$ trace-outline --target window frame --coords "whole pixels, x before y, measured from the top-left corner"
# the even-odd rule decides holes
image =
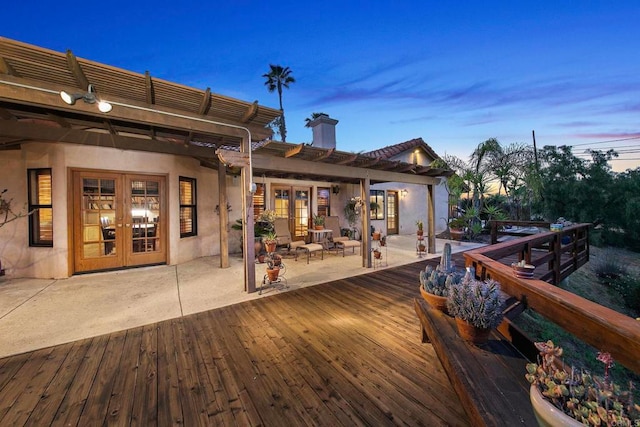
[[[191,178],[183,176],[179,176],[179,218],[182,218],[182,213],[183,209],[190,209],[193,214],[192,218],[192,227],[191,231],[187,232],[182,232],[182,228],[180,225],[180,238],[192,237],[198,235],[198,231],[197,210],[197,181],[195,178]],[[191,185],[192,197],[192,204],[182,204],[182,184],[183,182]]]
[[[53,247],[53,191],[52,168],[29,168],[27,172],[28,195],[27,195],[29,218],[29,247]],[[37,178],[42,175],[48,175],[51,183],[51,192],[50,197],[51,203],[47,204],[41,204],[38,200],[34,201],[33,198],[34,195],[39,198],[39,192]],[[41,228],[41,220],[40,209],[51,209],[51,240],[45,240],[36,235],[35,231]]]

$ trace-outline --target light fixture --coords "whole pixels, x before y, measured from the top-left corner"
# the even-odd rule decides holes
[[[405,198],[407,196],[408,192],[408,190],[407,189],[403,189],[400,191],[402,198]]]
[[[66,103],[70,105],[74,105],[77,100],[81,99],[85,102],[89,104],[95,104],[97,101],[99,111],[106,113],[110,112],[113,108],[111,104],[107,102],[97,100],[95,92],[93,85],[89,84],[88,87],[88,91],[85,93],[78,93],[70,94],[65,91],[61,91],[60,94],[61,99]]]
[[[339,195],[340,190],[340,186],[338,185],[334,185],[336,186],[332,186],[332,193],[337,195],[338,193]]]

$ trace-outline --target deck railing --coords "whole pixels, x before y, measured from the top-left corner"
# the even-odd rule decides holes
[[[559,232],[544,232],[501,243],[494,244],[484,248],[481,252],[490,258],[496,260],[507,260],[502,263],[508,264],[516,258],[516,262],[523,260],[537,267],[545,265],[546,269],[540,279],[556,285],[575,271],[589,260],[589,254],[588,233],[590,224],[576,224],[565,228]],[[527,224],[542,224],[531,222]]]
[[[589,260],[588,228],[590,224],[578,224],[566,228],[561,232],[546,232],[465,252],[465,262],[467,266],[474,266],[477,274],[480,278],[492,278],[500,282],[504,292],[517,299],[523,305],[533,310],[597,349],[611,353],[618,362],[637,373],[640,373],[640,321],[636,320],[546,282],[558,283]],[[511,267],[505,264],[503,260],[514,256],[538,267],[548,262],[549,270],[543,278],[527,280],[515,277]]]

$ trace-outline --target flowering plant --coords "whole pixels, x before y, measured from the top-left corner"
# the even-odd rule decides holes
[[[258,216],[257,221],[262,222],[266,222],[272,224],[273,224],[276,218],[276,214],[274,210],[265,210]]]
[[[609,370],[613,365],[613,359],[609,353],[598,352],[597,359],[604,364],[604,379],[584,371],[572,368],[568,370],[559,359],[563,352],[562,348],[554,345],[552,341],[534,343],[539,352],[538,363],[529,363],[526,367],[527,372],[525,376],[530,383],[537,386],[543,396],[567,415],[586,425],[627,426],[635,426],[640,425],[640,405],[634,404],[632,392],[632,382],[628,391],[622,391],[620,387],[614,384],[609,377]]]

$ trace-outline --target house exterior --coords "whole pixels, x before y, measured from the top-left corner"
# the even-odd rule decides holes
[[[253,218],[263,210],[272,209],[290,221],[292,233],[303,239],[312,213],[340,215],[349,197],[383,190],[385,213],[391,197],[406,189],[405,198],[396,195],[399,209],[398,233],[412,233],[417,218],[432,224],[442,199],[440,180],[450,172],[428,167],[428,160],[437,157],[424,142],[403,150],[422,150],[424,158],[412,163],[401,151],[391,156],[342,152],[335,148],[335,119],[320,116],[313,125],[315,144],[287,144],[269,140],[272,132],[265,126],[280,114],[279,110],[172,83],[75,57],[70,51],[63,54],[0,37],[0,191],[6,188],[5,199],[12,199],[13,211],[28,210],[35,213],[0,227],[0,259],[8,277],[63,278],[74,274],[158,264],[177,264],[202,256],[220,255],[220,268],[228,266],[228,254],[242,250],[245,261],[245,291],[255,291],[254,248],[247,241],[253,237]],[[363,233],[362,265],[371,266],[369,233]],[[358,228],[365,231],[371,224],[367,209]],[[238,218],[244,223],[242,234],[229,228]],[[389,233],[385,216],[374,225]]]

